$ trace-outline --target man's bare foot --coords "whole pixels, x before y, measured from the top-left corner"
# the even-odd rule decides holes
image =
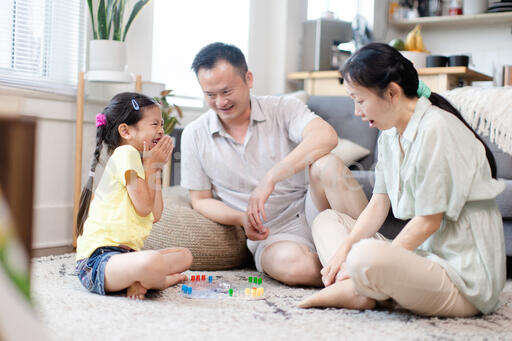
[[[131,286],[127,288],[127,296],[131,299],[139,300],[143,300],[147,291],[147,289],[146,288],[142,286],[140,282],[136,282],[131,285]]]
[[[178,274],[168,275],[166,276],[165,283],[166,287],[169,287],[179,283],[187,280],[188,279],[187,275],[179,273]]]
[[[363,296],[357,294],[353,286],[352,280],[348,279],[333,284],[308,297],[298,304],[300,308],[322,307],[331,307],[353,309],[363,310],[368,309],[373,309],[376,303],[373,299]]]

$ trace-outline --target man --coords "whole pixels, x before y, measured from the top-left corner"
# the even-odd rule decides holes
[[[248,70],[244,55],[237,47],[220,43],[213,43],[201,49],[194,59],[192,66],[208,104],[211,109],[186,127],[182,135],[181,185],[189,189],[192,207],[205,216],[221,224],[243,226],[248,239],[247,244],[254,257],[257,269],[280,281],[290,285],[322,285],[320,271],[322,267],[317,255],[309,226],[320,211],[332,208],[357,218],[367,203],[364,193],[342,161],[328,153],[337,145],[337,134],[331,126],[312,112],[301,101],[287,97],[257,97],[250,94],[253,83],[253,74]]]

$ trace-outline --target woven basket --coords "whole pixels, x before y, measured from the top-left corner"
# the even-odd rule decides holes
[[[151,232],[144,245],[144,249],[161,249],[169,247],[184,247],[190,250],[194,258],[191,270],[224,270],[244,266],[248,259],[248,251],[246,247],[246,237],[242,228],[235,226],[228,226],[215,223],[192,209],[187,190],[178,186],[163,188],[162,192],[164,204],[164,209],[160,221],[154,224]]]

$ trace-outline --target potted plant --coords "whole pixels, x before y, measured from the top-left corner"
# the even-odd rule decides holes
[[[178,106],[174,104],[169,103],[168,97],[175,96],[171,94],[172,90],[164,90],[159,94],[161,95],[155,98],[161,105],[162,116],[164,120],[164,133],[170,136],[176,124],[180,123],[178,117],[183,119],[182,109]],[[176,109],[177,116],[172,112]]]
[[[124,74],[126,70],[126,46],[124,42],[130,27],[132,23],[140,12],[152,0],[140,0],[135,3],[125,25],[124,19],[126,0],[100,0],[93,3],[93,0],[87,0],[91,20],[93,35],[93,39],[90,43],[89,48],[89,71],[105,71],[116,72]]]
[[[160,96],[154,97],[156,101],[160,102],[162,115],[164,122],[164,133],[167,135],[171,135],[172,132],[177,124],[180,123],[178,118],[183,118],[182,110],[178,105],[169,103],[168,97],[175,96],[171,92],[173,90],[164,90],[160,92]],[[169,186],[171,182],[171,160],[163,167],[162,176],[162,185],[165,187]]]

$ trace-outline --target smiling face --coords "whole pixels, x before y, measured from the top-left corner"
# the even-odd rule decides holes
[[[375,91],[358,85],[359,84],[354,83],[347,79],[345,79],[344,85],[349,95],[353,98],[355,106],[355,115],[361,117],[362,120],[368,122],[370,127],[379,129],[380,130],[386,130],[392,128],[394,125],[393,121],[392,108],[390,101],[386,99],[386,91],[385,89],[383,97],[379,96]]]
[[[126,126],[124,133],[120,133],[123,139],[124,144],[129,144],[136,148],[140,152],[144,152],[144,143],[146,143],[147,150],[151,150],[164,135],[163,126],[164,120],[163,122],[161,111],[159,105],[154,105],[142,108],[142,119],[135,124],[130,126]]]
[[[247,72],[244,80],[237,69],[228,62],[224,60],[220,60],[210,69],[200,68],[197,74],[198,80],[204,93],[205,99],[209,107],[216,112],[223,123],[237,123],[249,119],[250,115],[250,90],[253,85],[253,77],[251,72]]]

